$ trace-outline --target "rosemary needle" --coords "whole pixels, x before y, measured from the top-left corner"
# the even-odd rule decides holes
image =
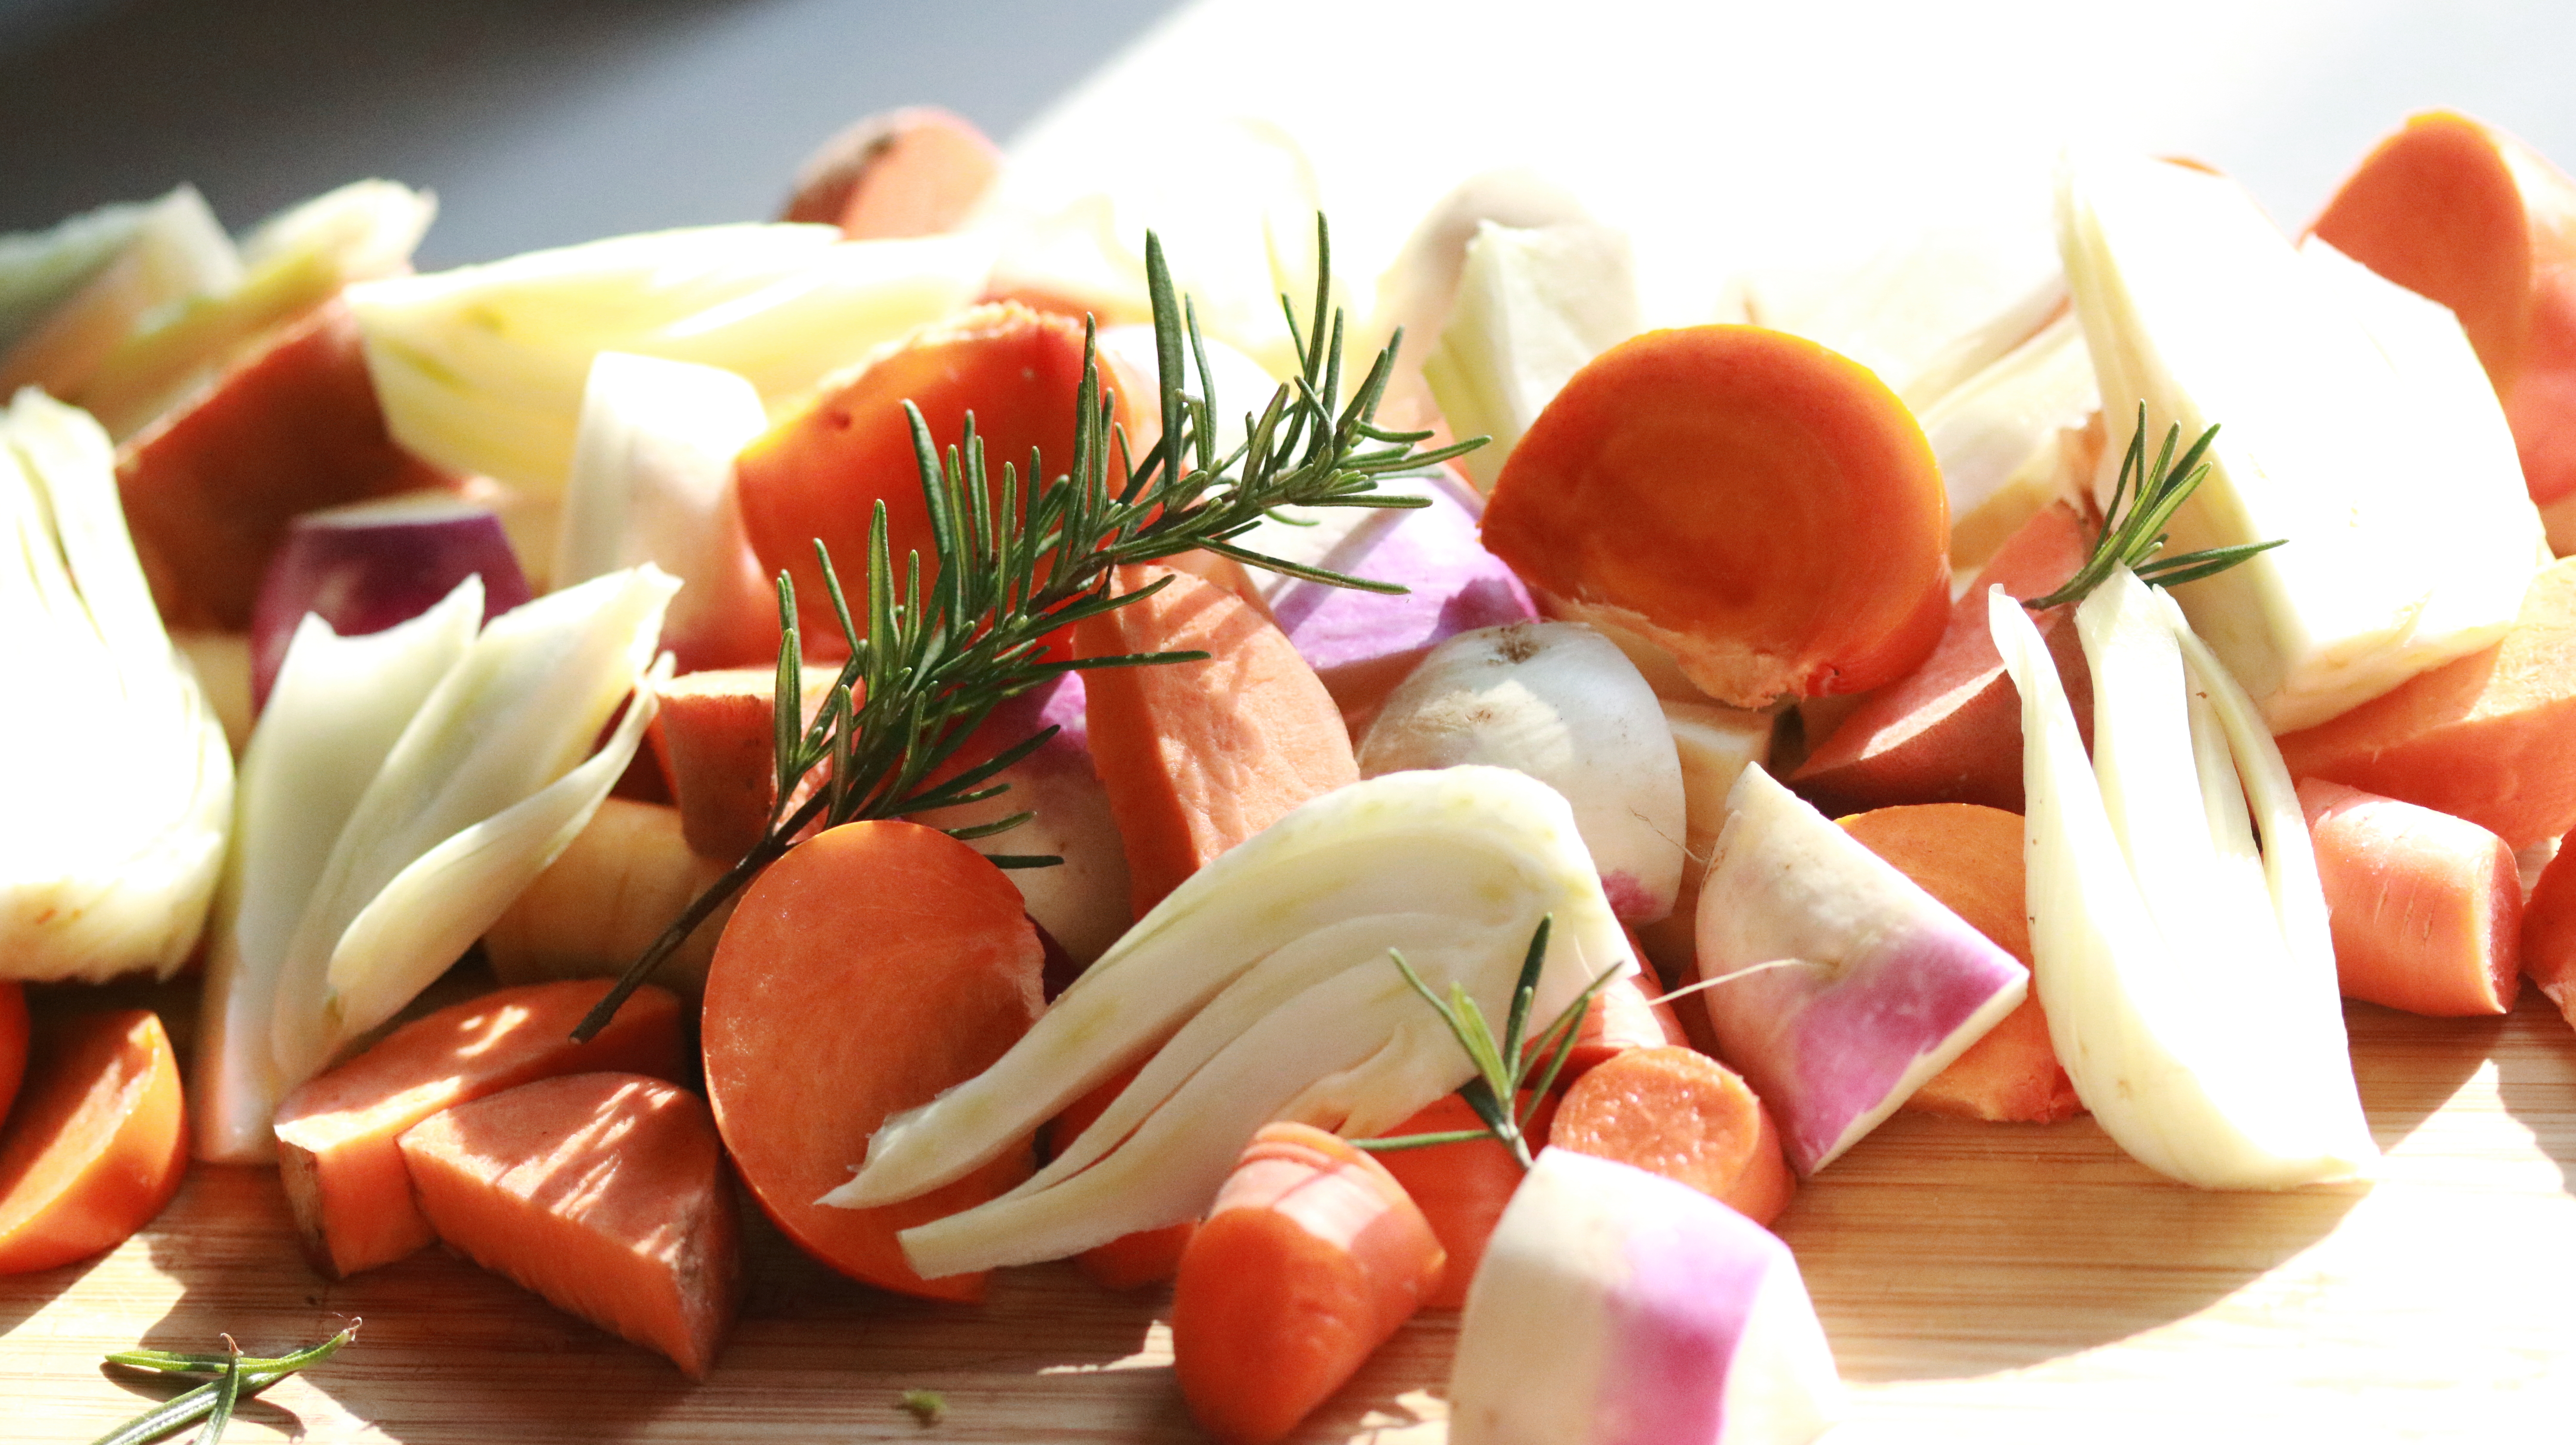
[[[2207,476],[2211,466],[2205,458],[2220,429],[2213,424],[2177,459],[2180,424],[2170,426],[2152,468],[2146,463],[2146,404],[2138,403],[2137,424],[2127,448],[2096,547],[2082,568],[2056,591],[2022,604],[2036,612],[2082,599],[2122,566],[2127,566],[2144,582],[2168,587],[2210,576],[2284,543],[2284,539],[2214,548],[2151,561],[2167,540],[2166,527],[2173,514]]]
[[[1113,592],[1116,568],[1200,549],[1297,578],[1382,592],[1404,589],[1255,553],[1237,543],[1277,507],[1421,507],[1427,498],[1379,493],[1380,480],[1414,475],[1481,445],[1481,438],[1427,451],[1415,449],[1432,433],[1387,431],[1374,425],[1402,337],[1392,338],[1345,399],[1342,314],[1330,309],[1330,236],[1319,215],[1317,286],[1306,325],[1283,296],[1300,372],[1246,419],[1244,438],[1225,454],[1216,451],[1217,394],[1193,307],[1176,295],[1158,237],[1147,236],[1146,266],[1159,366],[1160,441],[1131,466],[1088,327],[1070,469],[1047,481],[1034,454],[1026,476],[1007,463],[994,483],[970,416],[961,443],[941,453],[918,411],[907,404],[934,555],[891,557],[883,504],[872,518],[861,594],[846,596],[828,551],[816,543],[823,578],[849,657],[807,724],[794,588],[783,573],[777,584],[782,633],[773,698],[774,803],[762,838],[643,953],[573,1033],[576,1041],[593,1037],[627,996],[717,908],[812,827],[920,813],[993,798],[1006,788],[993,780],[1048,740],[1043,733],[951,775],[940,771],[997,706],[1072,671],[1200,660],[1192,651],[1047,661],[1045,641],[1073,624],[1148,596],[1162,584]],[[1023,814],[954,835],[986,837],[1027,818]],[[1043,865],[1058,859],[995,856],[1001,866]]]
[[[161,1439],[200,1420],[207,1421],[197,1445],[216,1445],[240,1398],[249,1398],[304,1368],[325,1361],[353,1339],[362,1322],[353,1320],[347,1328],[320,1344],[279,1357],[248,1357],[234,1351],[223,1353],[181,1353],[153,1350],[121,1351],[104,1357],[109,1364],[176,1375],[215,1375],[211,1379],[139,1415],[95,1442],[99,1445],[140,1445]]]

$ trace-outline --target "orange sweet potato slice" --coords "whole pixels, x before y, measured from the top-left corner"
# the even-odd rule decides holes
[[[2576,706],[2576,558],[2547,567],[2532,580],[2514,624],[2497,644],[2410,679],[2395,689],[2323,723],[2281,736],[2280,749],[2293,778],[2321,778],[2462,817],[2494,832],[2516,849],[2564,836],[2576,822]]]
[[[716,1128],[703,1100],[669,1083],[636,1073],[596,1072],[540,1080],[441,1111],[401,1134],[398,1143],[422,1212],[446,1244],[567,1311],[668,1358],[692,1378],[704,1378],[736,1315],[743,1281],[739,1219]]]
[[[679,1001],[666,990],[644,985],[589,1043],[573,1044],[569,1033],[611,987],[604,978],[511,987],[430,1013],[395,1030],[371,1048],[289,1093],[275,1120],[281,1175],[306,1253],[323,1272],[338,1278],[399,1259],[432,1242],[434,1231],[416,1207],[397,1141],[402,1133],[433,1113],[543,1077],[615,1069],[678,1079],[686,1061]]]
[[[179,1066],[160,1019],[147,1010],[77,1014],[55,1021],[37,1035],[25,1090],[0,1137],[0,1275],[48,1269],[112,1248],[149,1223],[176,1193],[185,1173],[187,1145]]]
[[[1696,687],[1722,702],[1758,708],[1779,698],[1864,691],[1906,674],[1932,649],[1949,614],[1946,500],[1930,445],[1904,404],[1865,367],[1805,339],[1749,326],[1704,326],[1646,333],[1615,346],[1578,371],[1535,421],[1505,464],[1483,519],[1483,539],[1557,614],[1618,625],[1663,647]]]

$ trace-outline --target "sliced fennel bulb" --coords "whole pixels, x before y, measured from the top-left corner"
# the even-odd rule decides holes
[[[1315,799],[1189,878],[1064,993],[1023,1040],[982,1075],[881,1127],[857,1176],[823,1202],[859,1208],[911,1197],[965,1173],[1015,1143],[1065,1104],[1140,1057],[1152,1057],[1099,1120],[1043,1171],[1001,1198],[902,1235],[913,1266],[930,1276],[1067,1255],[1132,1231],[1193,1217],[1207,1206],[1251,1133],[1276,1118],[1308,1122],[1362,1136],[1382,1132],[1468,1080],[1474,1069],[1438,1014],[1407,986],[1387,950],[1397,948],[1436,993],[1460,982],[1490,1019],[1501,1019],[1540,916],[1555,918],[1533,1019],[1551,1019],[1596,975],[1632,962],[1565,801],[1546,785],[1506,769],[1469,766],[1370,779]]]
[[[135,970],[174,973],[196,946],[220,870],[232,805],[233,771],[222,728],[196,678],[175,651],[153,606],[118,501],[109,439],[89,416],[29,388],[0,417],[0,669],[13,680],[5,765],[0,765],[0,978],[98,981]]]
[[[2357,1174],[2377,1156],[2354,1086],[2316,867],[2292,783],[2251,701],[2165,598],[2122,569],[2081,605],[2077,617],[2095,685],[2095,753],[2089,765],[2046,647],[2020,605],[1997,588],[1989,593],[1989,625],[2023,700],[2029,905],[2035,976],[2056,1051],[2086,1106],[2130,1155],[2168,1176],[2208,1188],[2277,1188]]]

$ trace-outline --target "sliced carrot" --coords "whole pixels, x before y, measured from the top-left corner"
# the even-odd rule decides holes
[[[1425,1308],[1460,1309],[1493,1231],[1525,1171],[1500,1141],[1490,1138],[1372,1154],[1420,1209],[1450,1261],[1437,1284],[1422,1298]],[[1456,1132],[1486,1127],[1462,1097],[1451,1093],[1386,1132],[1390,1136]],[[1552,1093],[1539,1101],[1527,1130],[1533,1152],[1549,1139],[1560,1096]]]
[[[1033,447],[1047,477],[1065,472],[1071,461],[1084,350],[1083,324],[1012,303],[978,306],[916,334],[854,374],[828,380],[807,404],[743,450],[735,462],[738,493],[750,542],[767,575],[786,569],[794,580],[808,655],[838,656],[842,638],[812,547],[819,537],[854,596],[859,593],[874,505],[886,504],[890,553],[899,580],[909,553],[922,557],[925,595],[935,577],[934,549],[905,402],[916,405],[942,451],[959,443],[970,411],[985,449],[991,486],[998,492],[1006,463],[1027,483]],[[1133,421],[1120,387],[1119,421]]]
[[[573,1044],[568,1035],[611,986],[607,980],[585,979],[508,988],[431,1013],[397,1029],[366,1051],[298,1088],[281,1101],[275,1123],[281,1175],[306,1253],[321,1271],[338,1278],[404,1257],[433,1241],[433,1230],[415,1206],[397,1141],[400,1134],[435,1112],[543,1077],[615,1068],[677,1079],[686,1063],[679,1001],[666,990],[647,985],[626,1002],[608,1026],[586,1044]]]
[[[2031,965],[2022,820],[2015,814],[1973,804],[1953,803],[1885,808],[1839,820],[1844,829],[2023,964]],[[2070,1080],[2055,1056],[2044,1011],[2035,992],[1906,1102],[1906,1109],[1991,1121],[2054,1122],[2083,1111]]]
[[[2547,510],[2576,494],[2576,183],[2527,146],[2499,130],[2457,113],[2436,111],[2411,115],[2401,130],[2380,143],[2339,189],[2312,228],[2318,236],[2387,278],[2445,305],[2456,314],[2505,407],[2532,498]],[[2552,515],[2552,540],[2564,546],[2567,520]]]
[[[2015,598],[2044,597],[2078,571],[2093,544],[2093,530],[2062,500],[2041,510],[2006,542],[1952,607],[1949,623],[1931,654],[1912,672],[1861,700],[1790,776],[1794,786],[1829,815],[1912,803],[1965,802],[2018,812],[2023,804],[2020,700],[2006,676],[1987,623],[1987,589],[1998,585]],[[2091,687],[2069,604],[2035,615],[2082,729],[2089,736]]]
[[[2327,722],[2279,737],[2282,754],[2293,778],[2321,778],[2468,819],[2521,848],[2562,836],[2576,826],[2576,770],[2566,763],[2576,752],[2576,558],[2543,569],[2530,584],[2515,622],[2498,644],[2429,671]]]
[[[1175,1374],[1193,1417],[1222,1445],[1261,1445],[1281,1439],[1340,1386],[1421,1304],[1443,1270],[1443,1251],[1422,1215],[1379,1161],[1329,1133],[1301,1124],[1269,1124],[1245,1150],[1182,1261],[1171,1316]]]
[[[1163,567],[1122,568],[1117,586],[1130,592],[1170,578],[1154,595],[1086,620],[1076,629],[1075,648],[1080,657],[1195,650],[1211,654],[1204,662],[1100,670],[1086,677],[1088,725],[1093,756],[1126,848],[1134,909],[1140,917],[1198,868],[1306,801],[1359,779],[1352,744],[1334,700],[1278,628],[1226,590]]]
[[[982,1297],[983,1273],[924,1279],[909,1267],[895,1233],[989,1199],[1023,1180],[1032,1168],[1026,1147],[1007,1152],[956,1182],[893,1206],[851,1211],[816,1203],[864,1160],[869,1138],[890,1113],[920,1105],[987,1068],[1027,1030],[1040,1010],[1042,947],[1009,878],[966,844],[914,823],[870,820],[827,830],[793,849],[747,888],[719,944],[708,978],[702,1026],[706,1078],[715,1118],[745,1184],[783,1231],[816,1258],[856,1280],[923,1297],[968,1301]]]
[[[674,807],[613,797],[604,800],[580,833],[485,932],[482,946],[496,977],[506,985],[620,975],[730,864],[692,851],[683,837],[680,815]],[[654,979],[693,1004],[702,995],[706,970],[733,902],[728,899],[658,968]]]
[[[1506,460],[1483,520],[1484,541],[1562,616],[1605,618],[1662,645],[1696,686],[1717,700],[1757,708],[1782,697],[1865,691],[1906,674],[1932,649],[1949,614],[1946,500],[1931,449],[1906,406],[1865,367],[1804,339],[1751,326],[1705,326],[1645,333],[1610,349],[1573,375]]]
[[[187,1146],[180,1074],[174,1051],[157,1015],[143,1009],[65,1016],[37,1033],[29,1069],[29,1085],[0,1136],[0,1275],[48,1269],[112,1248],[149,1223],[176,1193],[185,1173]]]
[[[824,143],[800,166],[796,190],[781,215],[783,221],[835,224],[851,239],[917,237],[944,233],[960,225],[1000,172],[1001,153],[970,121],[937,107],[906,107],[864,117]]]
[[[671,1360],[693,1378],[704,1378],[735,1318],[743,1282],[739,1220],[717,1133],[704,1101],[670,1083],[635,1073],[597,1072],[540,1080],[441,1111],[400,1135],[399,1145],[421,1208],[443,1242],[564,1309]]]
[[[15,981],[0,981],[0,1125],[5,1125],[22,1080],[27,1062],[29,1043],[29,1017],[22,984]]]
[[[2329,910],[2340,989],[2345,996],[2436,1017],[2508,1013],[2519,990],[2523,899],[2514,852],[2493,832],[2453,816],[2310,778],[2298,785]]]
[[[1559,1083],[1568,1083],[1599,1064],[1629,1049],[1687,1044],[1679,1018],[1669,1004],[1649,994],[1644,982],[1646,975],[1617,978],[1597,992],[1580,1023]]]
[[[248,628],[263,577],[294,516],[324,507],[418,488],[455,488],[460,484],[402,451],[390,438],[365,365],[358,324],[345,302],[334,301],[284,331],[255,354],[228,370],[210,389],[152,424],[120,448],[118,471],[121,498],[157,604],[172,627],[237,631]]]
[[[1567,1091],[1549,1134],[1549,1145],[1622,1162],[1691,1185],[1765,1225],[1778,1216],[1796,1190],[1768,1111],[1739,1076],[1719,1062],[1684,1046],[1630,1050],[1588,1072]]]
[[[1183,1222],[1133,1233],[1085,1251],[1076,1257],[1077,1268],[1096,1283],[1111,1290],[1128,1290],[1172,1280],[1197,1225],[1195,1221]],[[1049,1156],[1063,1152],[1086,1128],[1090,1127],[1143,1068],[1143,1060],[1104,1081],[1065,1109],[1044,1131]]]

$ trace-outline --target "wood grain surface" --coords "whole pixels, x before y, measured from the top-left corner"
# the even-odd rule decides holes
[[[2506,1019],[2430,1021],[2357,1004],[2347,1010],[2366,1106],[2387,1158],[2375,1183],[2266,1195],[2204,1193],[2163,1181],[2126,1159],[2089,1120],[2031,1129],[1900,1115],[1809,1185],[1783,1219],[1852,1392],[1836,1441],[2566,1441],[2576,1429],[2576,1033],[2536,995]],[[750,1311],[709,1382],[694,1388],[664,1364],[437,1250],[346,1282],[322,1280],[297,1255],[273,1172],[200,1166],[177,1201],[146,1234],[88,1264],[0,1281],[0,1440],[87,1442],[171,1390],[101,1368],[111,1348],[213,1349],[223,1330],[257,1353],[321,1339],[354,1314],[367,1323],[341,1357],[245,1406],[225,1440],[481,1445],[502,1441],[1180,1442],[1199,1441],[1171,1387],[1163,1295],[1108,1296],[1061,1266],[1009,1272],[982,1308],[937,1307],[874,1294],[808,1264],[771,1236],[758,1246]],[[1296,1437],[1305,1442],[1437,1442],[1454,1315],[1419,1318]],[[941,1391],[947,1413],[926,1427],[898,1405],[911,1387]]]

